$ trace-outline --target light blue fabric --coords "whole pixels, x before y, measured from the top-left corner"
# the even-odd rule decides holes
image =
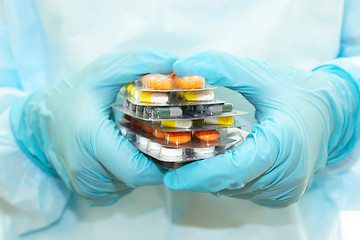
[[[0,1],[0,87],[12,87],[16,88],[21,89],[21,85],[14,59],[12,52],[11,44],[8,27],[5,23],[5,13],[2,5]]]
[[[343,57],[360,56],[360,30],[359,26],[360,18],[359,12],[360,6],[360,1],[354,0],[344,0],[343,19],[343,23],[341,35],[341,46],[340,50],[339,57]]]
[[[208,51],[178,60],[174,65],[173,70],[178,76],[195,75],[204,76],[209,84],[228,87],[243,94],[256,108],[256,117],[259,123],[253,126],[252,132],[239,147],[222,155],[189,164],[179,169],[167,172],[164,179],[165,185],[174,190],[187,190],[201,192],[213,192],[217,195],[223,195],[239,198],[250,199],[254,202],[266,206],[279,207],[288,205],[298,200],[308,187],[314,174],[324,168],[327,163],[335,162],[345,157],[354,145],[356,138],[356,123],[359,109],[359,94],[358,87],[348,74],[339,68],[322,67],[320,71],[307,71],[283,65],[273,64],[245,58],[236,58],[223,52],[215,51]]]
[[[138,151],[127,139],[123,137],[115,126],[115,122],[109,119],[111,105],[114,101],[119,90],[125,83],[138,79],[141,75],[149,72],[170,73],[172,65],[176,58],[173,54],[153,49],[138,49],[104,55],[76,74],[53,86],[39,91],[29,97],[16,101],[12,106],[10,114],[10,124],[17,143],[32,160],[45,171],[54,175],[59,175],[68,186],[95,205],[106,205],[111,204],[137,186],[156,184],[162,183],[163,174],[147,157]]]
[[[0,19],[0,26],[6,30],[3,38],[8,40],[8,45],[6,46],[6,50],[9,54],[5,55],[5,60],[17,75],[18,79],[12,79],[11,82],[15,81],[17,85],[11,84],[13,86],[20,87],[26,91],[31,92],[47,86],[49,83],[53,82],[50,71],[51,71],[51,58],[50,53],[40,17],[37,8],[35,1],[27,1],[25,2],[17,0],[12,1],[6,0],[0,1],[3,13],[3,25]]]

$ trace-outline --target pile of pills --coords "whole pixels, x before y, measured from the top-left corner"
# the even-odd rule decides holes
[[[113,104],[114,111],[121,111],[126,115],[121,119],[117,119],[119,128],[124,136],[128,137],[135,147],[149,156],[158,164],[166,168],[176,168],[197,160],[216,156],[225,152],[228,147],[242,140],[240,132],[236,131],[241,125],[235,121],[234,116],[247,113],[234,109],[233,104],[214,99],[213,86],[206,84],[204,78],[200,76],[188,76],[180,78],[173,73],[168,75],[158,74],[146,74],[138,80],[125,85],[120,92],[124,99],[123,104]]]

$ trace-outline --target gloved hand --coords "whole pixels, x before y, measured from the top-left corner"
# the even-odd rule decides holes
[[[96,60],[79,72],[67,78],[55,85],[37,92],[28,98],[19,100],[12,107],[10,115],[10,123],[17,142],[22,149],[36,163],[45,171],[61,177],[68,187],[87,199],[94,205],[108,205],[113,203],[119,198],[137,186],[157,184],[162,183],[163,173],[144,155],[137,150],[115,127],[115,122],[109,119],[111,109],[110,105],[114,102],[119,89],[125,84],[139,78],[142,74],[155,72],[167,74],[172,72],[172,66],[176,58],[173,54],[153,49],[141,49],[107,54]]]
[[[336,162],[341,159],[349,152],[355,141],[355,123],[359,106],[359,91],[349,75],[342,70],[333,66],[326,66],[319,69],[324,71],[307,71],[287,66],[267,63],[249,59],[238,59],[225,53],[214,51],[209,51],[178,60],[173,67],[174,73],[179,76],[192,75],[200,75],[206,78],[207,83],[230,88],[243,94],[256,108],[256,117],[259,123],[252,128],[252,132],[240,146],[219,156],[192,163],[178,169],[165,173],[164,184],[172,190],[189,190],[199,192],[210,192],[215,194],[247,199],[264,206],[279,207],[288,205],[299,199],[308,187],[314,174],[323,168],[328,163]]]

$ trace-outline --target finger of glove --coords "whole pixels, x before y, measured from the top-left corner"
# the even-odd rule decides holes
[[[263,95],[265,91],[269,89],[269,86],[276,83],[277,75],[267,63],[259,61],[243,58],[237,58],[224,52],[212,50],[193,55],[188,57],[179,59],[174,63],[173,72],[179,77],[191,75],[199,75],[205,77],[207,83],[218,86],[224,86],[242,93],[248,100],[254,104],[256,104],[256,99],[260,94]]]
[[[129,141],[128,139],[122,136],[119,130],[115,128],[115,124],[111,120],[105,119],[99,123],[96,131],[92,131],[93,136],[89,139],[93,139],[89,146],[95,157],[103,166],[117,178],[132,187],[158,184],[162,183],[163,178],[163,174],[155,164],[143,154],[138,151]]]
[[[165,174],[164,183],[169,189],[176,190],[187,190],[199,192],[216,192],[225,189],[240,189],[247,183],[258,177],[271,167],[275,163],[279,150],[279,144],[272,132],[267,130],[268,126],[274,124],[268,121],[265,121],[259,125],[254,126],[252,132],[242,144],[234,150],[226,152],[225,154],[215,157],[192,163],[175,170],[169,171]]]
[[[308,183],[308,179],[300,180],[293,175],[295,174],[290,175],[290,176],[286,173],[290,166],[282,166],[284,167],[276,168],[271,170],[271,174],[263,175],[252,181],[244,186],[243,188],[234,190],[226,189],[216,193],[212,193],[216,196],[224,195],[225,196],[243,199],[250,199],[256,204],[268,207],[284,207],[289,205],[297,201],[303,194],[305,190]],[[300,181],[293,181],[298,180]]]
[[[162,50],[150,48],[140,48],[127,51],[110,53],[99,58],[90,64],[75,77],[82,80],[80,82],[81,88],[86,89],[88,88],[95,89],[103,96],[107,99],[107,104],[111,104],[119,89],[125,84],[138,79],[144,74],[149,73],[155,73],[168,74],[172,72],[172,66],[178,57],[176,55]]]
[[[79,164],[71,163],[70,179],[72,188],[80,195],[89,200],[104,199],[106,196],[128,191],[133,188],[127,185],[123,182],[118,179],[114,176],[106,169],[95,159],[92,161],[84,161],[81,165],[82,168],[79,168]],[[93,159],[90,155],[85,153],[87,158]]]
[[[92,199],[88,199],[90,206],[110,206],[117,202],[119,199],[128,194],[134,189],[132,188],[128,188],[124,190],[124,191],[106,194],[101,194],[96,198]]]

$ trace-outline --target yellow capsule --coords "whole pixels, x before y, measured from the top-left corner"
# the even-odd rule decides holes
[[[214,125],[212,124],[223,125],[229,125],[233,124],[235,119],[234,118],[233,116],[226,116],[224,117],[211,117],[205,118],[205,124],[209,124]]]
[[[162,121],[162,125],[165,127],[176,128],[175,124],[175,120],[164,120],[166,121]]]
[[[138,97],[139,101],[143,102],[152,103],[167,103],[169,99],[168,95],[165,93],[157,92],[141,91],[140,93],[136,94],[134,92],[134,97],[137,97],[138,94]]]
[[[183,98],[187,100],[188,101],[210,101],[214,99],[214,95],[213,91],[209,90],[205,90],[203,91],[190,91],[184,92]]]
[[[134,86],[132,83],[130,83],[124,86],[126,86],[127,93],[131,93],[131,91]]]
[[[130,88],[130,92],[129,92],[131,96],[133,96],[134,97],[136,92],[137,92],[136,86],[135,88],[132,84],[132,87]]]
[[[161,121],[163,127],[176,128],[190,128],[192,125],[192,121],[190,120],[163,120],[165,121]]]

